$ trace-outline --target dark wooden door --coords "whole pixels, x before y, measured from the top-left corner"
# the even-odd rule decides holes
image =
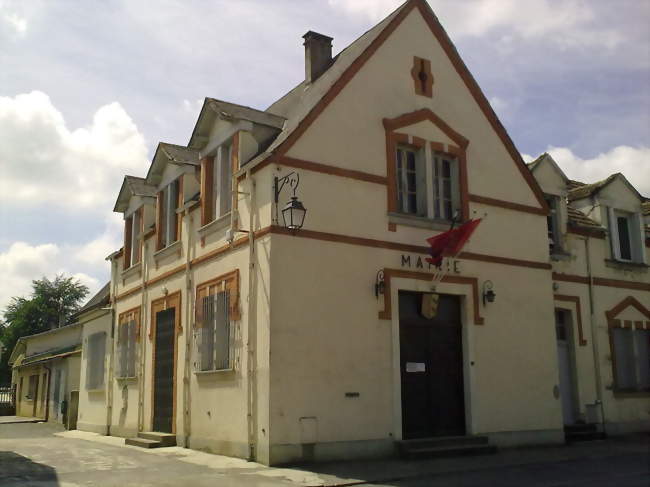
[[[154,403],[153,408],[154,412],[153,425],[153,431],[172,433],[173,418],[174,361],[174,335],[175,307],[156,313],[155,357],[154,374]]]
[[[423,293],[399,292],[400,339],[400,352],[403,438],[408,439],[441,436],[465,435],[465,421],[463,375],[462,341],[459,297],[440,294],[437,316],[432,319],[425,318],[421,313]]]

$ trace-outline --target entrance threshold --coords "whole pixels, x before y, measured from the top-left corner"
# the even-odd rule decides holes
[[[446,437],[437,437],[406,440],[396,442],[397,449],[401,457],[407,459],[413,459],[462,456],[490,454],[496,453],[497,447],[489,444],[488,436],[448,436]]]

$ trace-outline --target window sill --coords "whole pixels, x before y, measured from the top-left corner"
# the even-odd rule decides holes
[[[122,271],[121,275],[122,279],[126,279],[135,275],[141,276],[142,266],[142,262],[137,262],[139,263],[134,264],[130,267]]]
[[[93,388],[86,389],[86,392],[91,393],[96,393],[105,392],[105,388],[102,384],[102,386]]]
[[[136,376],[131,376],[127,377],[115,377],[116,381],[121,382],[134,383],[138,381],[138,377]]]
[[[205,237],[212,234],[225,229],[230,226],[231,213],[230,212],[197,229],[200,237]]]
[[[182,246],[181,240],[177,240],[164,248],[157,251],[153,254],[154,259],[156,262],[178,251],[178,257],[180,257]]]
[[[429,219],[429,218],[399,213],[389,212],[388,215],[389,223],[393,223],[398,225],[402,225],[435,230],[446,231],[450,229],[451,225],[451,221]],[[457,224],[461,224],[463,222],[457,222]]]
[[[647,272],[647,270],[650,266],[643,263],[623,261],[610,259],[605,259],[605,264],[607,267],[626,270],[640,271]]]
[[[650,390],[641,390],[619,389],[612,389],[615,398],[623,399],[626,398],[643,398],[650,397]]]
[[[550,257],[552,261],[566,261],[570,260],[572,256],[570,253],[563,251],[556,251],[552,253],[551,252]]]
[[[214,375],[229,374],[234,372],[236,370],[233,368],[230,368],[226,369],[213,370],[201,371],[194,371],[195,375],[200,376],[209,376]]]

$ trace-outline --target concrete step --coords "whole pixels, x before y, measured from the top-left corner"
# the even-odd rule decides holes
[[[598,432],[598,424],[577,423],[579,424],[565,425],[563,430],[568,434],[572,433],[593,432]]]
[[[565,439],[567,443],[571,443],[587,441],[594,441],[607,439],[605,433],[597,431],[576,431],[572,432],[565,432]]]
[[[152,440],[143,438],[125,438],[125,444],[128,445],[135,446],[143,448],[158,448],[162,446],[161,442],[156,440]]]
[[[406,459],[415,459],[436,458],[481,455],[494,454],[498,450],[494,445],[466,445],[463,446],[426,447],[411,449],[401,456]]]
[[[170,433],[156,432],[139,432],[137,437],[144,439],[159,441],[163,447],[176,446],[176,435]]]
[[[440,437],[398,441],[396,447],[403,458],[423,458],[470,455],[487,454],[496,452],[496,447],[489,445],[487,436],[454,436],[450,437]]]

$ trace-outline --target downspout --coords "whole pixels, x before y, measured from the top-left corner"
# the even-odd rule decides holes
[[[113,301],[111,304],[111,320],[110,341],[109,339],[110,347],[109,360],[107,374],[107,406],[106,429],[106,435],[110,437],[112,422],[112,414],[113,406],[112,402],[113,398],[113,379],[114,353],[115,319],[116,315]]]
[[[111,315],[110,346],[109,361],[107,377],[107,404],[106,435],[110,437],[112,422],[113,400],[114,386],[113,382],[114,372],[114,363],[115,345],[114,341],[115,333],[114,334],[116,315],[115,309],[117,292],[117,261],[113,259],[112,262],[112,267],[111,280],[112,290],[110,293]]]
[[[192,224],[193,220],[188,206],[185,210],[185,215],[187,219],[187,238],[185,275],[186,277],[186,298],[185,341],[185,355],[183,381],[184,414],[183,423],[184,427],[185,445],[186,449],[190,447],[191,424],[191,393],[190,389],[191,371],[191,350],[193,331],[192,309],[195,298],[192,291],[191,264],[191,253],[194,249],[192,240],[193,232]]]
[[[140,327],[141,353],[139,359],[140,376],[138,382],[138,432],[144,431],[144,403],[145,381],[145,369],[146,347],[148,333],[147,335],[142,324],[148,322],[147,317],[147,289],[146,284],[148,277],[148,262],[146,256],[147,243],[143,242],[142,247],[142,254],[141,259],[143,268],[142,269],[141,318],[140,316]],[[126,384],[124,387],[128,387]]]
[[[256,202],[255,197],[256,182],[249,169],[247,172],[247,179],[249,183],[250,202],[249,211],[248,239],[249,251],[248,274],[248,305],[247,309],[248,341],[247,345],[248,353],[247,367],[248,371],[248,419],[249,457],[250,462],[256,460],[257,452],[257,379],[256,375],[257,365],[257,331],[256,327],[257,323],[255,312],[255,301],[254,297],[255,291],[255,266],[254,215]]]
[[[590,250],[589,239],[587,235],[584,240],[585,244],[587,273],[588,279],[588,285],[590,312],[590,325],[592,340],[592,352],[594,359],[594,364],[597,402],[600,406],[601,414],[601,422],[602,432],[606,434],[605,419],[605,414],[602,396],[602,380],[600,362],[598,351],[598,340],[594,304],[593,275],[592,277]]]
[[[46,402],[45,417],[44,419],[46,423],[49,419],[50,395],[51,371],[51,370],[47,365],[43,364],[43,367],[48,371],[47,375],[48,377],[47,381]]]

